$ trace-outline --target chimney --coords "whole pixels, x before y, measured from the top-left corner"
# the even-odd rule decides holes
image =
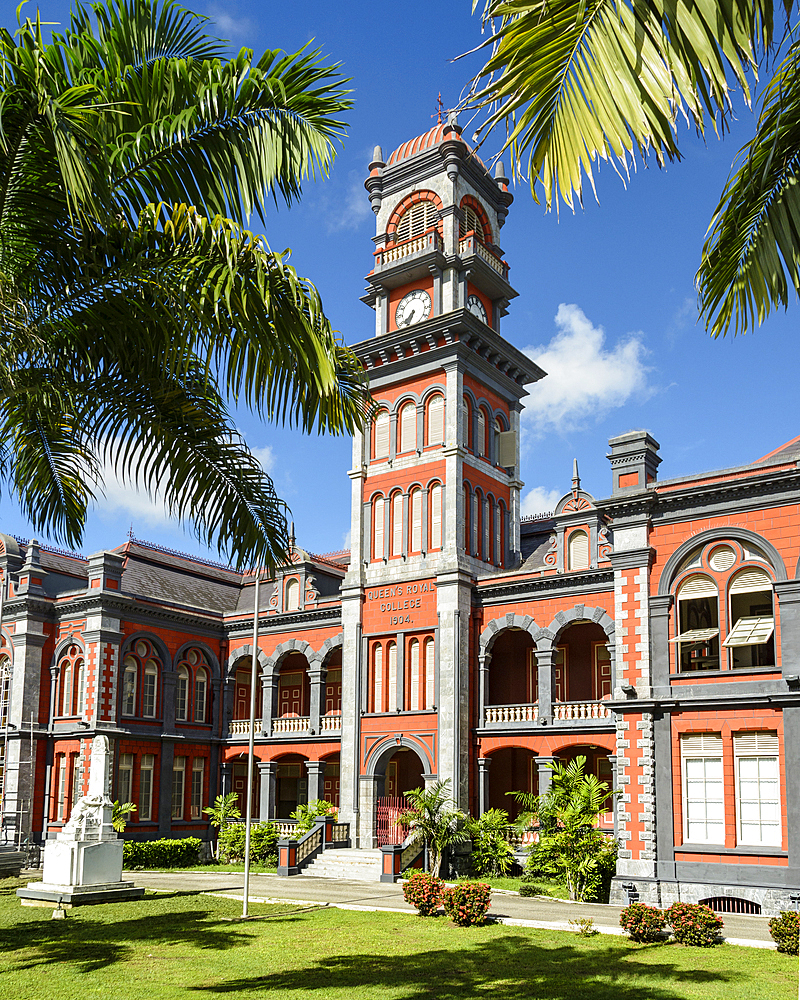
[[[635,492],[642,491],[657,479],[657,468],[661,461],[658,452],[661,445],[645,430],[634,430],[609,440],[610,452],[607,456],[611,463],[612,471],[612,495],[630,491]]]

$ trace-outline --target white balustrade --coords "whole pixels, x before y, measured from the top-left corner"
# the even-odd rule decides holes
[[[485,724],[532,722],[538,720],[538,704],[496,706],[485,707]]]
[[[285,839],[289,839],[294,837],[295,831],[297,825],[297,821],[272,821],[278,829],[279,837]]]
[[[249,736],[250,730],[250,723],[248,718],[244,720],[233,720],[230,724],[230,736]],[[262,730],[262,720],[258,719],[255,722],[255,735],[259,734]]]
[[[322,716],[320,721],[321,723],[320,728],[322,732],[337,732],[341,731],[341,715],[331,715],[329,716]]]
[[[380,261],[383,266],[422,251],[432,249],[438,249],[440,245],[440,240],[437,232],[433,231],[400,244],[383,249],[380,253]]]
[[[273,720],[273,734],[286,733],[306,733],[310,731],[310,717],[281,717]]]
[[[505,263],[492,253],[474,236],[469,236],[459,241],[459,254],[463,256],[468,253],[473,252],[491,266],[495,271],[501,275],[505,276]]]
[[[561,721],[602,719],[612,717],[612,710],[602,701],[555,702],[553,706],[554,719]]]

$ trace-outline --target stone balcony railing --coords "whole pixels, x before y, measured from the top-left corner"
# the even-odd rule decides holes
[[[320,718],[320,732],[341,732],[341,715],[327,715]]]
[[[230,722],[229,736],[249,736],[250,730],[250,722],[248,718],[244,720],[234,720]],[[262,731],[262,719],[255,719],[255,734],[259,736]]]
[[[442,246],[441,238],[436,230],[431,230],[419,236],[398,244],[383,248],[375,253],[376,267],[380,268],[418,253],[441,250]]]
[[[309,733],[311,726],[311,722],[310,717],[288,717],[280,717],[273,720],[272,731],[274,735],[290,733]]]
[[[553,722],[606,721],[614,715],[605,701],[570,701],[568,702],[554,702],[552,708]],[[511,705],[487,706],[484,710],[484,725],[516,725],[536,722],[539,717],[538,703]]]
[[[508,264],[502,260],[484,246],[480,239],[472,233],[459,240],[459,256],[463,257],[474,254],[483,260],[494,270],[501,276],[506,279],[508,275]]]

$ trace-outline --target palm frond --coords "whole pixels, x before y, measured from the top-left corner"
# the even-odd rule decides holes
[[[794,42],[765,91],[755,137],[739,152],[739,167],[727,183],[710,225],[697,278],[701,317],[714,337],[733,331],[734,335],[760,325],[775,307],[788,305],[791,288],[800,293],[800,65],[800,43]]]
[[[517,173],[527,172],[535,199],[541,183],[547,208],[562,200],[571,208],[583,199],[584,176],[594,190],[595,172],[601,161],[608,162],[625,178],[636,158],[654,155],[658,162],[680,158],[676,122],[681,114],[703,133],[708,118],[716,129],[723,129],[730,106],[729,90],[735,85],[749,98],[747,71],[755,69],[755,54],[772,43],[773,11],[771,0],[691,0],[487,0],[483,20],[494,23],[491,55],[475,80],[464,107],[483,110],[487,117],[475,136],[481,138],[502,124],[506,130],[505,142]]]

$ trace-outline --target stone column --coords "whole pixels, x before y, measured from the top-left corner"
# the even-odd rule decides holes
[[[477,762],[478,768],[478,814],[482,815],[489,809],[489,771],[491,764],[491,758],[478,758]]]
[[[351,838],[355,844],[359,831],[358,819],[362,809],[360,798],[362,786],[359,780],[360,758],[360,704],[362,669],[361,606],[364,592],[360,582],[360,572],[353,572],[353,578],[359,582],[348,584],[351,577],[349,573],[342,588],[342,616],[343,638],[342,663],[342,701],[340,769],[340,820],[350,824]],[[372,806],[368,805],[365,820],[367,824],[369,843],[364,842],[355,846],[372,847]]]
[[[225,762],[220,765],[220,793],[224,796],[228,795],[232,790],[232,767],[230,763]]]
[[[552,771],[549,766],[555,762],[556,758],[550,757],[540,756],[536,758],[536,764],[538,772],[538,793],[540,796],[546,794],[549,790],[552,784]]]
[[[327,672],[327,668],[322,666],[318,662],[309,666],[308,671],[310,682],[310,728],[312,734],[318,734],[320,730],[320,719],[324,711],[324,695]]]
[[[610,763],[612,775],[611,780],[611,791],[617,791],[617,760],[616,755],[609,754],[608,759]],[[617,803],[619,796],[615,795],[610,800],[613,810],[613,830],[615,839],[617,838],[618,830],[618,814]]]
[[[555,649],[549,647],[542,649],[537,649],[535,653],[537,666],[537,684],[538,718],[540,724],[546,724],[550,722],[553,714],[553,693],[554,689],[553,676],[555,653]]]
[[[171,830],[172,774],[175,752],[173,739],[162,740],[161,746],[159,778],[158,817],[159,836],[164,837],[168,836]]]
[[[165,669],[163,674],[162,683],[162,693],[161,714],[164,732],[171,733],[175,733],[175,696],[177,684],[177,674],[173,671],[169,671]]]
[[[268,672],[262,672],[261,676],[262,692],[262,731],[264,736],[270,737],[272,733],[273,720],[277,716],[278,708],[278,695],[279,671],[275,670]]]
[[[439,682],[438,711],[439,733],[438,756],[438,778],[449,781],[453,797],[461,810],[469,809],[470,726],[469,707],[469,626],[472,592],[471,578],[465,573],[439,574],[437,581],[437,608],[439,616]]]
[[[671,595],[660,595],[649,598],[650,620],[650,639],[651,661],[653,691],[654,697],[669,697],[670,691],[669,675],[670,671],[669,621],[673,599]],[[615,692],[615,698],[623,695],[620,689],[619,695]],[[613,685],[616,689],[616,677]]]
[[[277,784],[277,764],[272,761],[263,762],[259,761],[258,766],[260,789],[259,803],[260,807],[260,813],[259,818],[261,822],[266,822],[275,818],[276,814]]]
[[[222,683],[222,703],[220,707],[219,734],[223,738],[228,737],[230,730],[230,724],[233,718],[234,706],[235,682],[235,672],[228,672]]]
[[[324,779],[326,767],[326,761],[314,761],[306,760],[305,765],[308,777],[308,802],[324,799]]]
[[[373,849],[377,847],[376,828],[376,820],[377,800],[383,792],[384,780],[383,776],[369,775],[360,775],[359,780],[358,845],[361,849]]]
[[[485,726],[485,710],[489,700],[489,668],[491,660],[491,653],[484,653],[478,655],[479,673],[478,691],[479,701],[478,727]]]

